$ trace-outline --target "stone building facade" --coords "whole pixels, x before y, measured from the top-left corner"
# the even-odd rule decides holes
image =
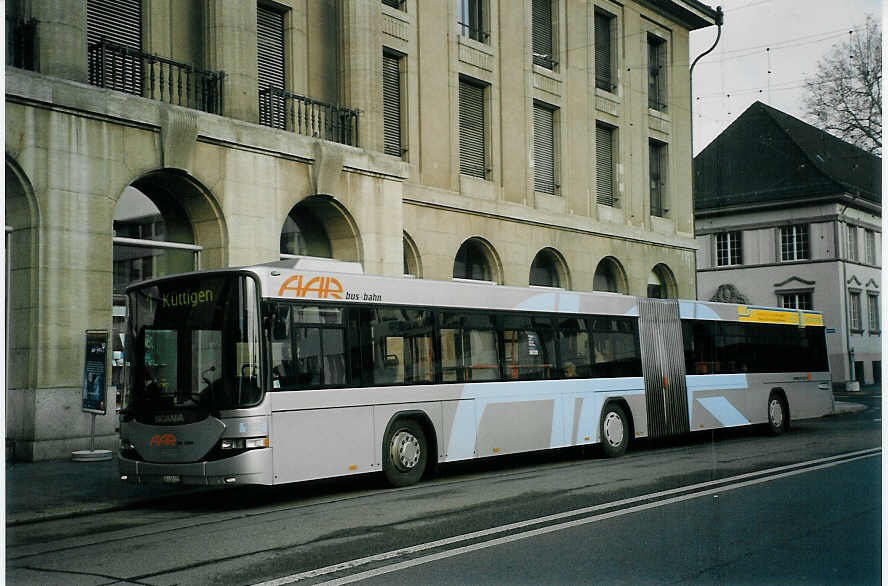
[[[16,458],[59,458],[86,446],[90,418],[81,411],[85,330],[108,330],[111,343],[108,416],[97,418],[97,445],[115,448],[114,387],[125,359],[118,338],[126,311],[120,292],[134,280],[178,271],[266,262],[292,255],[322,256],[360,263],[365,272],[431,279],[476,278],[501,284],[554,286],[577,290],[607,289],[642,296],[694,297],[695,247],[692,211],[688,31],[715,24],[717,12],[695,0],[613,2],[609,0],[281,0],[277,1],[17,0],[7,4],[6,133],[7,359],[7,437],[14,441]]]

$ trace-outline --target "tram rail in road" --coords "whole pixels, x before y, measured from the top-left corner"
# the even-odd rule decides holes
[[[512,542],[606,520],[655,508],[709,496],[717,497],[721,493],[837,466],[859,460],[879,456],[882,448],[872,448],[768,469],[661,491],[494,527],[347,561],[259,583],[254,586],[281,586],[327,579],[323,584],[346,584],[387,574],[420,565]]]

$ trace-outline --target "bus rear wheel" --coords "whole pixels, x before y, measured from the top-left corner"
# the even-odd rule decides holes
[[[769,397],[768,404],[768,429],[770,434],[775,436],[783,433],[788,428],[788,415],[786,405],[782,397],[777,394],[773,394]]]
[[[383,443],[383,470],[386,478],[390,485],[397,487],[409,486],[419,481],[425,471],[428,460],[428,451],[426,438],[422,428],[416,421],[409,419],[396,421],[390,428]]]
[[[630,426],[626,415],[622,407],[616,404],[607,404],[603,410],[600,423],[600,442],[604,455],[609,458],[618,457],[624,454],[628,446]]]

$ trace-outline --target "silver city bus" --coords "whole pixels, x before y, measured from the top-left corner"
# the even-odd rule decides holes
[[[833,404],[822,315],[816,312],[691,301],[646,299],[615,294],[370,276],[355,272],[335,272],[350,263],[307,266],[305,258],[249,267],[198,272],[147,281],[127,288],[129,311],[126,335],[127,383],[121,415],[120,473],[128,481],[194,484],[275,484],[379,471],[396,487],[414,483],[438,463],[562,447],[599,444],[605,456],[621,456],[632,438],[652,438],[726,427],[765,423],[777,435],[792,421],[831,413]]]

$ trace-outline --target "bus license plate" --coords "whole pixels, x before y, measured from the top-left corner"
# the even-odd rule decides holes
[[[181,477],[178,475],[164,475],[161,480],[165,483],[172,484],[176,484],[181,482]]]

